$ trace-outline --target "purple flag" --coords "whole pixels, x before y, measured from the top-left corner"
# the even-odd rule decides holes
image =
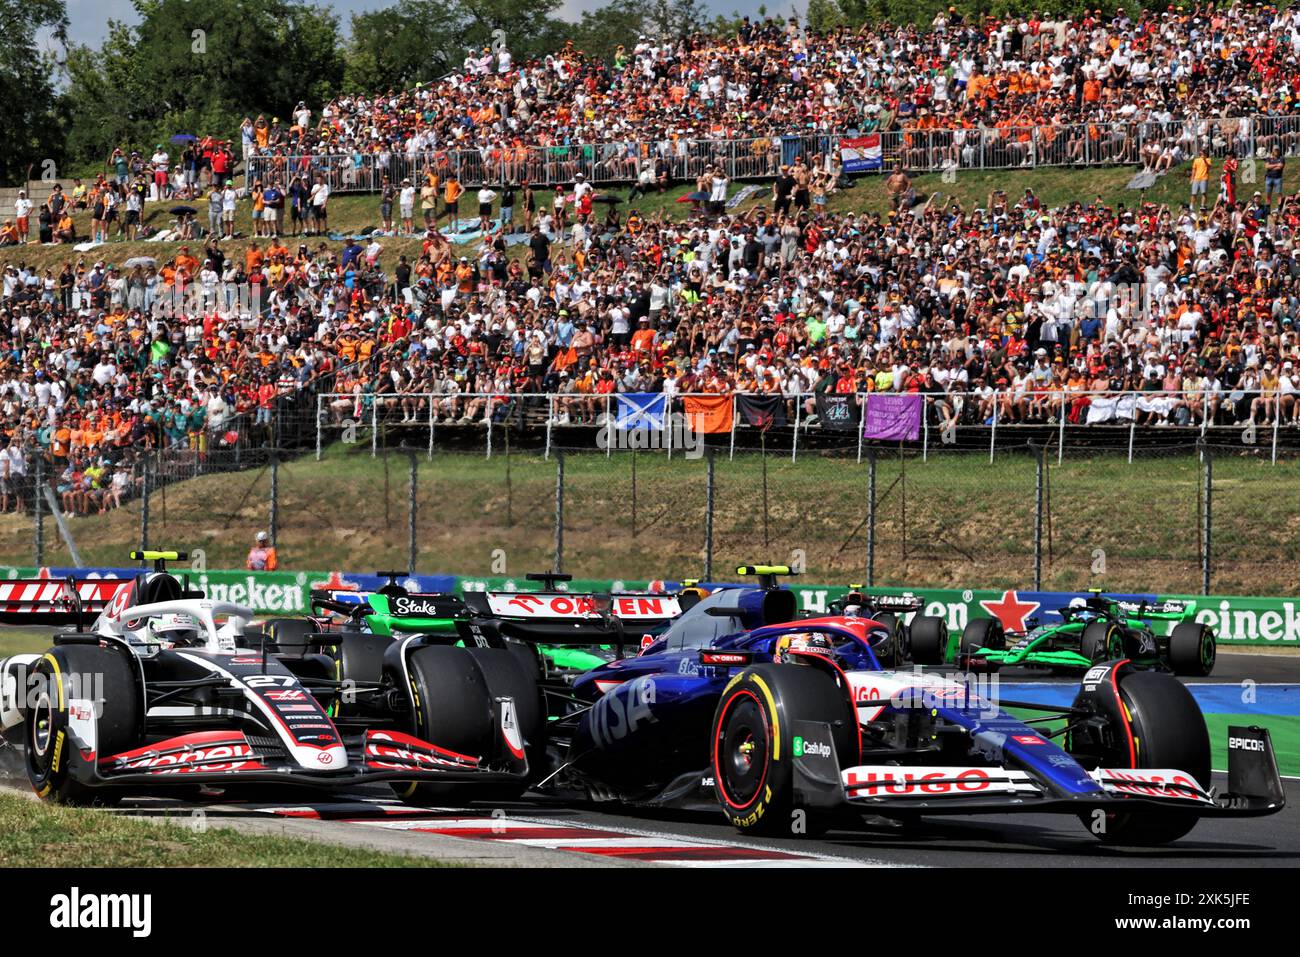
[[[870,439],[917,441],[920,433],[923,397],[918,394],[871,393],[866,398],[866,414],[864,418],[864,437]]]

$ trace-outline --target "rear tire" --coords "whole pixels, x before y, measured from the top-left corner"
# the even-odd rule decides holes
[[[300,657],[307,653],[308,647],[306,640],[307,635],[317,633],[320,629],[317,623],[309,619],[299,618],[273,618],[263,623],[263,632],[266,637],[268,653],[272,653]],[[260,642],[255,647],[260,648]]]
[[[902,663],[907,653],[906,648],[906,629],[901,621],[895,614],[888,612],[883,612],[874,616],[874,620],[889,631],[890,635],[888,652],[884,654],[878,654],[877,659],[882,666],[887,668],[896,666]]]
[[[910,627],[910,642],[912,659],[917,665],[944,665],[949,641],[948,627],[945,620],[937,616],[918,615],[913,620]]]
[[[1100,754],[1103,767],[1170,768],[1187,772],[1207,791],[1211,783],[1211,749],[1204,718],[1191,693],[1176,678],[1160,672],[1128,670],[1121,674],[1119,685],[1120,696],[1131,717],[1131,728],[1137,751],[1137,761],[1130,761],[1126,751]],[[1200,819],[1196,813],[1176,811],[1137,811],[1105,814],[1104,830],[1096,835],[1104,843],[1119,846],[1155,846],[1169,843],[1186,835]],[[1092,830],[1093,821],[1086,816],[1080,819]]]
[[[805,815],[803,830],[795,830],[794,741],[793,720],[827,722],[840,762],[857,760],[856,719],[847,693],[829,674],[812,665],[755,665],[740,673],[723,692],[713,719],[710,750],[715,792],[721,808],[733,826],[748,834],[784,835],[817,833],[825,824],[824,818]]]
[[[1203,677],[1211,675],[1217,656],[1217,641],[1213,631],[1208,625],[1195,622],[1183,622],[1176,625],[1170,636],[1168,646],[1168,658],[1170,666],[1176,675]]]
[[[143,703],[133,664],[126,648],[111,644],[106,646],[68,645],[55,647],[35,664],[33,671],[40,676],[36,701],[26,720],[25,760],[29,781],[40,798],[60,804],[108,806],[120,800],[121,792],[113,788],[89,785],[73,778],[72,766],[85,761],[71,740],[68,728],[70,695],[91,699],[100,711],[96,719],[96,747],[91,762],[126,751],[140,743]],[[94,676],[87,688],[83,676]]]

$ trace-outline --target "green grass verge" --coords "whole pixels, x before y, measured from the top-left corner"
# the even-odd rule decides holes
[[[441,866],[435,859],[336,846],[284,837],[244,834],[226,827],[197,828],[195,818],[184,815],[171,822],[135,820],[121,812],[56,806],[15,795],[0,793],[0,867],[422,867]]]
[[[877,473],[876,583],[925,587],[1024,587],[1033,579],[1035,470],[1031,456],[1004,452],[990,465],[986,455],[933,450],[927,462],[882,452]],[[1064,463],[1050,465],[1044,550],[1044,584],[1050,588],[1098,587],[1183,593],[1200,591],[1198,470],[1193,451],[1140,458],[1067,452]],[[801,549],[809,582],[861,581],[866,562],[867,464],[857,464],[852,449],[842,456],[738,454],[715,462],[714,572],[748,561],[792,561]],[[700,576],[704,568],[706,463],[652,453],[604,453],[566,454],[564,569],[578,577],[641,580]],[[417,570],[467,575],[514,574],[551,567],[554,551],[555,462],[535,453],[505,455],[498,437],[496,454],[438,452],[431,460],[418,456]],[[319,463],[310,454],[282,465],[279,472],[279,550],[284,570],[365,570],[406,566],[408,545],[408,462],[405,455],[371,457],[367,434],[357,446],[332,445]],[[1289,571],[1300,556],[1300,462],[1217,456],[1215,462],[1213,593],[1220,594],[1289,594],[1294,589]],[[209,568],[242,567],[255,531],[267,526],[271,475],[265,470],[193,478],[156,492],[150,505],[152,542],[204,552]],[[138,501],[110,514],[69,519],[71,532],[87,565],[120,565],[140,534]],[[13,564],[33,564],[32,517],[3,514],[0,518],[0,552]],[[66,547],[47,520],[45,564],[71,565]]]
[[[1280,775],[1291,777],[1300,777],[1300,717],[1269,715],[1204,713],[1204,718],[1210,739],[1212,768],[1227,772],[1228,764],[1227,745],[1229,725],[1244,726],[1258,725],[1267,728],[1270,732]],[[1022,709],[1008,709],[1008,713],[1022,719],[1039,716],[1038,712]],[[1044,732],[1058,730],[1063,723],[1055,721],[1038,724],[1033,727]]]
[[[1096,168],[1060,167],[1005,170],[959,170],[952,183],[944,183],[942,173],[915,176],[916,189],[923,196],[939,193],[943,202],[956,197],[968,211],[985,205],[992,190],[1005,189],[1012,203],[1021,197],[1026,187],[1032,188],[1044,206],[1057,206],[1076,200],[1088,202],[1099,196],[1108,206],[1123,202],[1130,207],[1143,201],[1178,204],[1191,198],[1186,164],[1161,177],[1145,194],[1125,188],[1135,171],[1133,166]],[[119,262],[136,255],[156,256],[161,262],[175,255],[181,243],[124,242],[115,240],[82,254],[64,246],[29,246],[0,249],[0,266],[25,262],[58,270],[66,260]],[[349,234],[380,223],[377,194],[337,194],[330,202],[331,230]],[[859,177],[856,187],[831,194],[826,208],[833,212],[888,212],[889,204],[882,176]],[[662,195],[655,194],[618,206],[624,214],[633,207],[648,218],[684,219],[692,207],[676,200],[694,189],[693,184],[680,184]],[[420,240],[390,237],[382,240],[393,263],[398,254],[419,255]],[[146,224],[166,229],[171,219],[168,211],[175,203],[149,203],[145,212]],[[236,227],[246,238],[252,234],[251,202],[242,201],[237,212]],[[1292,163],[1285,175],[1285,187],[1289,192],[1300,188],[1300,170]],[[738,205],[740,213],[759,204],[771,205],[768,190]],[[88,211],[73,216],[80,236],[87,236],[90,222]],[[473,189],[460,204],[471,219],[478,209]],[[628,196],[628,183],[597,188],[621,198]],[[536,190],[540,209],[551,205],[554,190]],[[197,203],[202,221],[206,224],[206,201]],[[523,256],[523,247],[512,247],[512,256]],[[1242,184],[1243,193],[1263,184]],[[306,240],[314,248],[323,240],[319,237]],[[233,245],[241,251],[247,239],[239,239]],[[457,252],[468,254],[473,248],[468,244]],[[733,194],[746,184],[732,183]],[[604,206],[597,205],[597,216],[604,215]],[[294,250],[298,241],[285,241]],[[516,205],[517,223],[522,209]],[[341,245],[325,240],[333,248]]]

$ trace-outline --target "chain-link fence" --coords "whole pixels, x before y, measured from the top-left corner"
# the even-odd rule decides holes
[[[9,514],[0,517],[0,542],[13,565],[120,565],[127,551],[142,544],[203,550],[209,567],[241,567],[257,530],[269,530],[284,568],[367,571],[390,568],[510,577],[549,568],[597,579],[727,578],[739,562],[792,563],[814,581],[929,587],[1103,588],[1222,594],[1289,594],[1300,549],[1300,460],[1288,454],[1276,461],[1241,444],[1190,442],[1136,448],[1056,448],[1056,437],[1001,446],[991,460],[986,447],[936,444],[925,450],[903,443],[803,450],[795,460],[788,449],[709,447],[697,458],[663,450],[519,449],[503,429],[493,455],[414,445],[385,434],[374,442],[330,445],[320,458],[261,450],[252,467],[204,471],[178,454],[146,453],[122,465],[120,501],[82,503],[42,459],[31,458],[27,476],[10,480]]]
[[[1256,115],[1240,117],[1193,117],[1172,121],[1122,121],[994,127],[889,130],[869,135],[853,131],[727,139],[630,140],[501,150],[453,149],[414,153],[359,153],[254,155],[247,160],[249,181],[324,177],[334,192],[376,192],[386,176],[394,184],[432,171],[444,180],[454,174],[466,188],[489,184],[561,185],[581,174],[591,183],[606,184],[635,181],[644,162],[664,161],[672,181],[684,181],[700,175],[707,166],[721,167],[731,179],[774,178],[782,164],[822,161],[843,151],[878,151],[879,158],[844,159],[847,172],[879,173],[900,163],[916,172],[1137,164],[1144,162],[1152,144],[1185,160],[1204,146],[1216,159],[1230,154],[1249,158],[1279,147],[1290,156],[1300,151],[1300,117]]]

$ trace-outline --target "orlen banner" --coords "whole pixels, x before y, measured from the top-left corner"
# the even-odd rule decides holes
[[[306,615],[312,589],[376,590],[387,580],[377,575],[346,572],[252,572],[240,570],[188,571],[189,582],[212,598],[249,605],[258,615]],[[1168,595],[1115,592],[1115,596],[1139,601],[1172,598],[1196,603],[1196,619],[1212,626],[1223,643],[1300,647],[1300,598]],[[884,586],[865,590],[876,595],[918,595],[927,601],[922,613],[943,616],[951,629],[961,630],[971,618],[998,617],[1008,630],[1026,630],[1031,619],[1055,620],[1054,610],[1087,593],[1005,590],[908,589]],[[398,580],[405,588],[420,592],[493,591],[539,591],[538,583],[507,577],[468,577],[423,573]],[[0,571],[7,578],[55,577],[96,578],[134,577],[141,569],[127,567],[90,569],[11,567]],[[560,589],[568,592],[675,591],[679,583],[668,580],[599,580],[568,581]],[[829,602],[848,591],[845,587],[804,583],[796,579],[787,580],[804,611],[824,611]],[[171,570],[180,577],[188,573],[183,562]],[[1173,622],[1160,622],[1159,626],[1172,630]]]

